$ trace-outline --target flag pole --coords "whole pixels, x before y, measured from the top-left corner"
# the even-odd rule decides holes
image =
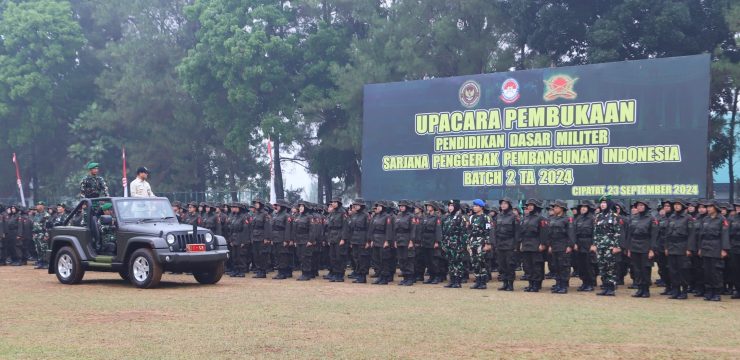
[[[13,153],[13,162],[15,165],[17,182],[17,186],[18,186],[21,199],[21,205],[26,208],[26,203],[23,189],[21,177],[20,175],[19,164],[17,160],[16,153]]]
[[[125,148],[126,147],[122,146],[122,157],[123,161],[122,170],[122,179],[123,193],[123,197],[127,197],[129,196],[128,192],[127,175],[127,170],[126,159]]]
[[[277,200],[276,198],[275,183],[274,163],[272,149],[272,144],[271,139],[268,135],[267,148],[269,156],[270,176],[270,204],[275,204]]]

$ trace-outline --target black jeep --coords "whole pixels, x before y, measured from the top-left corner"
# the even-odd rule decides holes
[[[224,263],[229,255],[226,240],[203,228],[179,224],[167,198],[98,198],[82,200],[66,219],[63,225],[50,229],[50,244],[47,256],[50,262],[49,274],[55,274],[62,284],[76,284],[81,281],[86,271],[118,272],[122,278],[141,288],[152,288],[159,284],[163,271],[190,272],[200,284],[216,284],[224,274]],[[108,209],[105,214],[103,208]]]

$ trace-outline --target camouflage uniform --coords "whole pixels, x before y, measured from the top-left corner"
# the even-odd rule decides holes
[[[476,278],[476,288],[484,289],[486,286],[488,272],[486,266],[484,247],[491,244],[490,233],[491,223],[489,218],[485,213],[477,214],[471,216],[470,221],[469,239],[468,246],[470,250],[472,267],[473,272]]]
[[[464,254],[467,248],[467,234],[466,232],[467,222],[462,214],[458,211],[445,215],[442,221],[442,229],[443,239],[442,244],[448,263],[448,267],[451,278],[451,282],[457,280],[458,286],[461,281],[464,270],[463,259]]]
[[[603,292],[598,295],[613,295],[617,281],[617,264],[620,260],[620,254],[614,254],[611,249],[622,247],[621,240],[623,233],[623,221],[618,215],[611,211],[604,211],[596,215],[593,233],[594,246],[596,246],[598,267],[602,282],[605,287]]]
[[[44,211],[33,216],[32,237],[38,255],[37,268],[41,268],[46,264],[45,255],[48,248],[48,230],[50,227],[50,215]]]
[[[99,251],[106,253],[115,253],[116,248],[115,243],[116,240],[115,235],[116,226],[115,224],[115,220],[109,225],[105,225],[101,223],[100,218],[97,221],[100,231],[100,235],[101,243],[99,249]]]
[[[109,191],[107,185],[102,177],[98,176],[88,175],[81,181],[80,190],[81,188],[80,197],[83,198],[88,198],[109,197]]]

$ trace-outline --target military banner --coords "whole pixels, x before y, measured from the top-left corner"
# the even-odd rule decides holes
[[[497,199],[503,196],[576,199],[597,197],[606,194],[616,197],[699,197],[705,194],[706,180],[709,85],[709,55],[692,56],[475,75],[393,83],[366,85],[364,89],[363,147],[363,196],[369,199],[471,199],[476,198]]]

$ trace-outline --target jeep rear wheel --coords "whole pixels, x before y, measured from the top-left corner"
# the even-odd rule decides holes
[[[225,271],[224,261],[220,261],[216,266],[214,266],[211,270],[194,272],[193,274],[195,279],[201,284],[214,284],[220,281]]]
[[[152,288],[157,286],[161,280],[162,272],[162,268],[155,258],[152,251],[149,249],[144,248],[134,251],[130,258],[128,269],[128,275],[132,284],[140,288]]]
[[[54,263],[54,267],[57,278],[61,283],[70,285],[80,283],[83,277],[85,272],[81,264],[79,257],[71,247],[66,246],[63,247],[57,252]]]

